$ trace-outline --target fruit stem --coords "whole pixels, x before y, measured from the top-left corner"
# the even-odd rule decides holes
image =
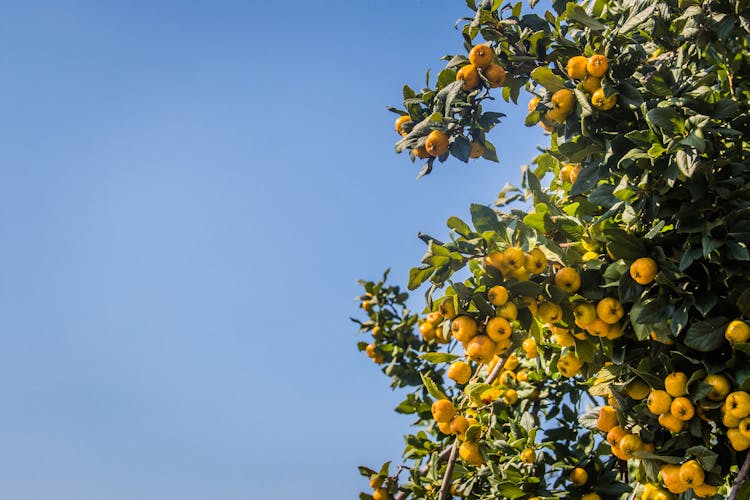
[[[748,453],[742,467],[739,472],[737,477],[733,485],[732,490],[727,500],[735,500],[739,491],[740,487],[744,480],[750,470],[750,453]]]
[[[451,450],[442,484],[439,491],[438,500],[447,500],[451,498],[450,491],[451,477],[458,453],[458,438],[453,443]]]

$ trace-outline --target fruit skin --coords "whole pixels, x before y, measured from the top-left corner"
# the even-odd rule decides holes
[[[461,444],[459,448],[459,455],[463,460],[472,465],[478,466],[483,465],[485,461],[481,453],[478,443],[466,441]]]
[[[529,337],[524,340],[522,344],[522,348],[528,358],[532,359],[538,357],[538,350],[536,342],[533,338]]]
[[[718,493],[718,486],[710,485],[704,482],[701,486],[693,486],[693,491],[695,495],[701,498],[705,498],[713,496]]]
[[[398,117],[395,122],[395,131],[401,135],[406,137],[407,133],[406,132],[402,130],[402,126],[406,123],[410,122],[412,118],[408,115],[403,115],[399,117]]]
[[[599,88],[592,93],[591,102],[594,107],[602,111],[608,111],[614,108],[617,102],[617,98],[616,95],[612,95],[606,98],[603,88]]]
[[[431,412],[434,418],[437,422],[448,423],[454,418],[456,413],[455,408],[453,404],[450,400],[445,399],[441,399],[433,402],[431,406]]]
[[[555,285],[569,293],[574,293],[581,287],[581,278],[578,272],[573,267],[564,267],[555,274],[554,281]]]
[[[730,322],[725,329],[725,337],[731,344],[748,342],[750,339],[750,327],[743,321],[738,319]]]
[[[705,473],[699,463],[695,460],[689,460],[680,466],[679,475],[681,481],[691,487],[695,486],[699,486],[703,484],[705,479]]]
[[[504,318],[500,317],[490,318],[485,329],[486,334],[495,342],[500,342],[509,338],[512,334],[512,328],[509,322]]]
[[[500,285],[496,285],[489,289],[487,293],[488,299],[491,304],[497,307],[503,305],[508,302],[509,295],[508,291],[504,286]]]
[[[673,433],[679,433],[683,428],[685,422],[679,418],[675,417],[672,413],[665,413],[659,416],[658,421],[661,426],[666,429]]]
[[[583,363],[573,352],[569,351],[557,361],[557,368],[560,374],[566,377],[571,377],[576,375],[579,371],[583,364]]]
[[[601,88],[601,78],[589,75],[583,80],[582,85],[585,91],[592,95],[596,91]]]
[[[493,58],[493,52],[491,48],[485,44],[480,44],[473,46],[469,53],[469,59],[470,63],[478,68],[483,68],[487,66],[492,62]]]
[[[652,390],[648,396],[647,405],[648,409],[655,415],[661,415],[670,412],[672,402],[672,398],[665,390]]]
[[[722,401],[728,395],[731,388],[729,380],[723,374],[713,374],[707,376],[704,380],[704,382],[712,386],[712,390],[707,395],[708,399],[715,401]]]
[[[392,497],[386,488],[379,488],[374,491],[372,496],[374,500],[392,500]]]
[[[563,112],[559,110],[553,109],[547,112],[545,116],[548,121],[558,124],[561,124],[565,122],[569,113]],[[546,131],[551,132],[552,128],[543,127]],[[545,123],[539,122],[543,125]]]
[[[443,132],[439,130],[433,130],[427,137],[424,147],[429,154],[434,157],[440,156],[448,151],[449,144],[447,135]]]
[[[587,64],[586,69],[589,74],[596,77],[603,77],[606,73],[608,69],[608,61],[606,57],[602,55],[594,55],[589,58]]]
[[[496,310],[498,316],[505,319],[509,321],[513,321],[517,319],[518,314],[518,310],[516,305],[512,302],[507,302]]]
[[[582,302],[574,307],[573,312],[576,326],[580,328],[585,328],[595,320],[597,319],[597,308],[593,304]]]
[[[505,69],[501,66],[496,64],[491,64],[483,69],[483,74],[490,84],[490,88],[496,88],[500,87],[504,84],[506,77],[506,73]]]
[[[414,154],[417,158],[424,159],[426,159],[431,157],[430,155],[427,151],[424,146],[419,146],[421,147],[417,147],[412,150]]]
[[[639,436],[634,434],[627,434],[621,438],[619,442],[619,447],[622,452],[628,459],[633,457],[634,453],[642,449],[643,443]]]
[[[690,400],[686,397],[676,397],[672,402],[670,409],[670,413],[676,417],[684,421],[689,421],[695,414],[695,408]]]
[[[525,260],[525,255],[523,251],[520,247],[510,247],[503,252],[503,263],[512,271],[518,270],[524,266]]]
[[[690,487],[682,481],[679,476],[680,465],[674,464],[665,464],[660,471],[660,475],[665,485],[669,491],[675,494],[679,494],[685,492]]]
[[[496,345],[488,335],[480,334],[473,337],[468,343],[466,350],[467,356],[473,361],[483,364],[489,363],[492,359],[495,353]]]
[[[606,297],[598,302],[596,308],[596,314],[603,321],[608,324],[616,324],[624,315],[624,309],[619,300],[613,297]]]
[[[447,376],[458,384],[462,385],[467,383],[471,376],[471,367],[466,363],[461,361],[457,361],[452,363],[449,367],[447,371]]]
[[[538,306],[538,316],[544,323],[549,324],[553,324],[558,322],[562,320],[563,313],[562,309],[559,305],[552,302],[544,302]]]
[[[613,428],[618,425],[618,421],[616,411],[614,407],[610,406],[603,406],[600,411],[597,420],[597,428],[601,431],[605,432],[609,432]]]
[[[750,415],[750,394],[743,391],[736,391],[728,395],[726,399],[726,412],[738,419],[742,419]]]
[[[678,397],[688,395],[687,387],[688,377],[684,372],[675,372],[668,375],[665,379],[665,389],[668,394],[673,397]]]
[[[653,282],[658,271],[657,263],[652,259],[648,257],[643,257],[634,261],[629,268],[630,275],[639,285],[647,285]]]
[[[588,474],[586,470],[580,467],[575,467],[571,472],[569,476],[570,481],[575,485],[580,487],[587,483],[588,478]]]
[[[548,262],[546,256],[538,247],[534,247],[525,257],[524,263],[524,267],[528,270],[533,274],[539,274],[543,272],[547,267]]]
[[[478,332],[478,326],[476,321],[471,316],[462,315],[454,318],[451,324],[451,331],[455,339],[463,343],[469,342]]]
[[[470,425],[470,424],[467,418],[461,415],[458,415],[452,419],[449,425],[450,433],[457,435],[461,439]]]
[[[534,463],[535,461],[536,456],[534,450],[530,448],[526,448],[521,452],[520,457],[521,461],[525,463],[530,464]]]
[[[460,68],[456,75],[456,81],[463,80],[464,82],[462,89],[467,92],[468,92],[480,86],[481,80],[478,72],[476,67],[472,64],[468,64]]]
[[[536,96],[531,99],[530,100],[527,106],[528,111],[531,112],[535,110],[540,100],[541,99],[537,96]]]
[[[584,494],[581,498],[581,500],[601,500],[601,499],[600,495],[595,492],[589,492],[591,493]]]
[[[747,450],[750,446],[750,439],[744,436],[738,428],[731,428],[727,430],[727,436],[730,441],[731,445],[735,451],[742,451]]]
[[[628,385],[625,390],[627,395],[631,398],[635,400],[641,400],[645,398],[649,395],[651,390],[647,383],[639,378],[637,378]]]
[[[575,56],[568,60],[566,68],[567,73],[570,78],[579,79],[584,79],[588,74],[587,68],[588,60],[585,56]]]
[[[560,89],[554,93],[551,99],[552,109],[566,115],[572,111],[575,103],[575,99],[571,90],[567,89]]]
[[[616,427],[611,428],[606,437],[606,441],[613,447],[617,447],[621,438],[627,434],[628,434],[626,430],[619,425],[614,426]]]

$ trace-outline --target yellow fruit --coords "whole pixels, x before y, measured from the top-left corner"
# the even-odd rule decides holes
[[[588,478],[588,474],[586,470],[580,467],[575,467],[571,472],[569,476],[570,481],[576,486],[582,486],[587,483]]]
[[[434,401],[431,407],[431,410],[433,417],[437,422],[441,422],[448,423],[454,418],[456,413],[455,408],[453,404],[450,400],[444,399]]]
[[[463,80],[464,82],[462,89],[468,92],[480,86],[481,80],[478,72],[476,67],[472,64],[467,64],[459,69],[456,76],[456,81]]]
[[[568,60],[566,69],[569,77],[575,79],[582,79],[586,77],[588,73],[587,70],[588,59],[584,56],[575,56]]]
[[[465,461],[470,464],[475,466],[479,466],[484,465],[485,461],[481,453],[478,443],[466,441],[460,445],[459,450],[459,456]]]
[[[508,389],[504,394],[504,398],[505,402],[509,405],[511,405],[515,404],[518,400],[518,394],[516,390],[512,389]]]
[[[661,390],[651,390],[647,400],[647,407],[654,415],[661,415],[670,411],[672,402],[672,398],[667,391]]]
[[[575,323],[579,328],[584,328],[593,322],[597,317],[596,307],[592,304],[586,303],[580,303],[574,307],[573,312]]]
[[[505,275],[506,267],[503,261],[503,253],[499,251],[489,253],[484,259],[485,266],[490,266],[504,273]]]
[[[690,487],[682,481],[679,474],[680,470],[680,466],[676,464],[664,464],[660,470],[660,475],[665,485],[669,491],[675,494],[679,494],[685,492]]]
[[[565,355],[561,356],[557,363],[557,368],[560,374],[566,377],[571,377],[577,374],[584,363],[571,351],[568,351]]]
[[[676,372],[668,375],[664,381],[666,393],[673,397],[678,397],[687,395],[687,388],[688,376],[683,372]]]
[[[496,64],[491,64],[482,70],[485,77],[490,83],[490,88],[496,88],[500,87],[504,84],[506,77],[506,73],[505,69],[501,66]]]
[[[438,326],[444,319],[443,315],[438,311],[434,311],[434,312],[429,313],[426,318],[426,321],[433,325],[434,326]]]
[[[484,44],[480,44],[473,46],[469,53],[469,59],[470,63],[478,68],[483,68],[487,66],[492,62],[493,58],[493,53],[492,49],[488,46]]]
[[[373,493],[373,500],[392,500],[392,497],[386,488],[377,488]]]
[[[444,317],[446,319],[451,320],[455,318],[456,316],[455,306],[451,297],[446,297],[440,304],[438,310]]]
[[[622,452],[628,459],[633,457],[634,453],[642,449],[643,443],[639,436],[635,434],[627,434],[621,438],[619,442],[619,447]]]
[[[526,368],[521,368],[517,373],[517,380],[520,382],[527,382],[529,378],[529,375],[530,371]]]
[[[491,304],[495,306],[501,306],[508,302],[509,295],[507,289],[503,286],[497,285],[490,288],[487,293],[488,299]]]
[[[525,255],[523,251],[520,247],[510,247],[503,252],[503,263],[512,271],[522,268],[524,265],[525,259]]]
[[[554,281],[555,285],[569,293],[574,293],[581,287],[581,278],[578,272],[573,267],[564,267],[555,274]]]
[[[480,396],[481,401],[486,404],[490,403],[498,399],[504,392],[498,387],[494,387],[482,392]]]
[[[488,335],[480,334],[473,337],[468,343],[466,350],[466,354],[471,360],[481,364],[486,364],[491,361],[495,353],[496,345]]]
[[[512,371],[508,369],[504,369],[500,374],[495,381],[498,384],[507,386],[516,383],[516,374]]]
[[[735,451],[743,451],[750,448],[750,439],[744,436],[741,431],[737,428],[731,428],[727,430],[727,436],[729,439],[731,445]]]
[[[540,100],[540,98],[536,96],[531,99],[530,100],[527,107],[528,111],[531,112],[535,110]]]
[[[566,115],[570,113],[574,106],[575,100],[573,92],[568,89],[560,89],[554,93],[551,99],[552,110]]]
[[[512,327],[507,319],[500,317],[490,318],[485,329],[486,334],[494,341],[498,342],[510,338],[512,331]]]
[[[747,417],[741,420],[740,420],[737,426],[737,428],[741,431],[742,435],[749,439],[750,439],[750,417]]]
[[[680,432],[684,426],[684,421],[676,417],[670,413],[665,413],[659,416],[658,421],[661,426],[671,432],[676,433]]]
[[[474,159],[478,158],[484,155],[485,151],[485,147],[481,143],[477,142],[471,142],[470,147],[469,158]]]
[[[637,378],[628,385],[625,390],[626,394],[631,398],[635,400],[641,400],[645,398],[650,394],[651,388],[641,379]]]
[[[419,146],[421,147],[417,147],[412,150],[414,154],[417,158],[426,159],[431,157],[424,146]]]
[[[575,164],[570,173],[570,181],[571,183],[575,183],[583,167],[579,164]]]
[[[601,431],[605,432],[609,432],[613,428],[618,425],[618,420],[615,408],[611,406],[603,406],[600,411],[597,421],[597,428]]]
[[[680,419],[684,421],[689,421],[695,414],[695,408],[690,400],[686,397],[678,397],[673,400],[671,404],[670,409],[671,414]]]
[[[616,324],[624,315],[624,309],[621,303],[615,297],[606,297],[598,302],[596,309],[597,316],[603,321],[608,324]]]
[[[626,430],[619,425],[614,426],[616,427],[611,428],[608,432],[606,437],[606,441],[613,447],[618,446],[621,438],[628,434]]]
[[[534,450],[530,448],[526,448],[521,452],[520,457],[521,461],[525,463],[530,464],[535,462],[536,455]]]
[[[558,322],[562,320],[563,312],[561,307],[557,304],[550,302],[544,302],[538,306],[537,314],[544,324],[553,324]]]
[[[510,277],[517,279],[519,281],[526,281],[529,279],[530,275],[529,271],[527,270],[523,267],[520,268],[515,270],[514,270],[510,273]]]
[[[433,130],[427,137],[424,147],[429,154],[433,157],[437,157],[442,155],[448,151],[449,144],[448,137],[445,133],[439,130]]]
[[[638,283],[642,285],[647,285],[653,282],[658,271],[657,263],[652,259],[648,257],[643,257],[634,261],[631,265],[629,270],[632,278]]]
[[[750,338],[750,327],[743,320],[734,320],[728,324],[725,330],[725,338],[732,344],[749,342]]]
[[[713,401],[722,401],[729,393],[731,389],[731,385],[727,377],[721,374],[713,374],[707,376],[703,381],[713,387],[706,397]]]
[[[434,325],[428,322],[423,322],[419,324],[419,330],[423,339],[427,342],[434,340],[436,337],[436,333]]]
[[[584,494],[581,498],[581,500],[601,500],[601,499],[600,495],[595,492],[589,492],[591,493]]]
[[[591,102],[594,107],[600,110],[605,111],[612,110],[610,109],[614,108],[617,102],[617,98],[616,94],[606,97],[603,88],[599,88],[593,92],[591,98]]]
[[[589,74],[596,77],[603,77],[606,73],[608,69],[608,61],[606,57],[602,55],[594,55],[589,58],[586,69]]]
[[[584,262],[588,262],[599,258],[599,254],[597,252],[593,251],[587,251],[582,255],[582,259]]]
[[[705,473],[703,469],[696,460],[689,460],[680,466],[679,475],[680,480],[691,487],[699,486],[703,484],[705,479]]]
[[[409,115],[403,115],[399,117],[398,117],[395,122],[395,131],[401,135],[403,136],[408,135],[406,131],[402,130],[402,126],[406,123],[411,121],[411,119]]]
[[[513,321],[517,319],[518,313],[517,306],[511,302],[507,302],[495,310],[497,311],[498,316],[505,319],[509,321]]]
[[[561,124],[565,122],[570,112],[563,112],[558,109],[551,109],[545,114],[545,118],[550,122],[557,124]],[[543,122],[540,122],[545,130],[550,131],[553,129],[551,128],[545,127]]]
[[[722,422],[726,427],[731,428],[738,427],[743,419],[736,418],[729,414],[724,411],[724,407],[722,407]]]
[[[384,481],[384,478],[380,476],[376,476],[370,480],[370,487],[374,489],[377,489],[381,487]]]
[[[624,335],[624,330],[623,325],[619,323],[614,324],[609,326],[609,333],[606,334],[605,338],[612,340],[619,338]]]
[[[582,83],[584,90],[590,94],[592,94],[596,91],[601,88],[601,82],[602,78],[589,75],[584,80]]]
[[[586,326],[585,330],[591,335],[597,337],[601,337],[605,338],[609,336],[611,332],[613,325],[608,324],[604,322],[601,318],[597,317],[596,319]]]
[[[535,274],[539,274],[543,272],[547,267],[548,262],[546,256],[538,247],[534,247],[525,257],[524,266],[530,273]]]
[[[458,384],[462,385],[467,383],[471,376],[471,368],[468,363],[461,361],[452,362],[447,371],[447,376]]]
[[[529,337],[524,340],[522,344],[522,348],[524,351],[527,357],[532,359],[538,357],[538,350],[537,345],[535,341],[532,337]]]
[[[573,337],[567,330],[561,329],[561,331],[553,332],[554,341],[562,347],[571,347],[575,346],[575,340]]]
[[[447,435],[452,433],[451,432],[450,427],[450,422],[438,422],[438,427],[442,433]]]
[[[718,493],[718,486],[710,485],[704,482],[701,486],[693,486],[693,490],[694,494],[700,498],[706,498],[714,496]]]
[[[520,362],[518,358],[515,353],[513,353],[508,356],[504,365],[504,369],[512,371],[519,367]]]
[[[455,434],[459,436],[464,435],[470,424],[467,418],[461,415],[458,415],[452,419],[450,423],[450,430],[451,434]]]
[[[726,412],[735,418],[742,419],[750,415],[750,394],[743,391],[737,391],[729,394],[726,398]]]
[[[465,343],[470,341],[478,332],[478,326],[476,321],[471,316],[462,315],[454,318],[451,324],[451,331],[454,337],[460,342]]]

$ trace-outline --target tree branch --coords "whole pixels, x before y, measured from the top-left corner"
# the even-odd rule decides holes
[[[441,487],[438,496],[438,500],[447,500],[451,497],[450,492],[451,478],[453,470],[458,454],[458,439],[455,439],[451,448],[450,455]]]
[[[739,472],[737,477],[734,483],[730,494],[727,500],[735,500],[739,492],[740,487],[744,480],[750,470],[750,453],[748,453],[742,467]]]

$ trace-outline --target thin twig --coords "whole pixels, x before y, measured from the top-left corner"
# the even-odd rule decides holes
[[[439,491],[438,500],[448,500],[450,497],[450,493],[451,477],[458,453],[458,438],[453,443],[442,484]]]
[[[737,477],[733,485],[732,490],[727,500],[735,500],[739,491],[740,487],[744,480],[750,470],[750,453],[748,453],[742,467],[739,472]]]

